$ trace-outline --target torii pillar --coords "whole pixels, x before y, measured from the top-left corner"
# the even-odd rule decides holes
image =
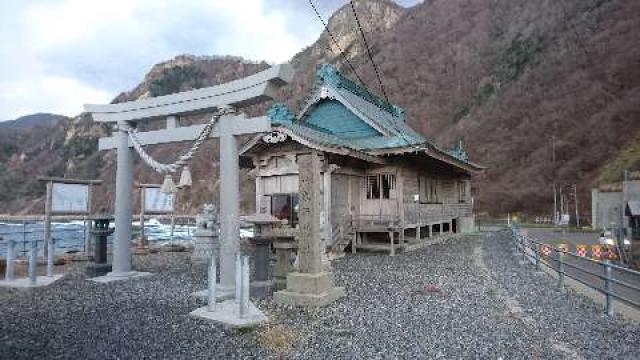
[[[131,271],[131,237],[133,172],[131,143],[127,131],[128,127],[136,127],[136,121],[166,119],[167,125],[166,129],[137,133],[141,145],[163,144],[196,140],[206,125],[177,126],[176,117],[230,108],[237,109],[272,99],[279,88],[293,79],[293,68],[287,64],[281,64],[244,78],[220,85],[163,96],[116,104],[100,105],[85,105],[85,110],[93,115],[94,121],[118,124],[117,132],[113,137],[99,139],[99,150],[117,149],[115,220],[116,229],[113,250],[113,271],[99,281],[104,282],[135,277],[148,274]],[[234,294],[235,282],[235,255],[239,250],[239,160],[236,136],[269,132],[271,128],[270,121],[266,116],[250,118],[241,113],[221,115],[209,138],[220,137],[220,225],[222,238],[220,255],[221,261],[221,280],[219,293],[222,297]]]
[[[117,140],[117,155],[115,209],[115,231],[113,249],[112,270],[111,275],[115,277],[130,277],[137,274],[131,272],[131,251],[130,247],[131,231],[131,222],[133,215],[133,205],[131,199],[133,180],[133,157],[132,150],[129,146],[129,140],[127,130],[129,124],[123,121],[119,123],[116,136]]]
[[[220,229],[222,240],[220,247],[220,284],[217,293],[219,298],[231,298],[235,293],[235,256],[239,251],[240,230],[239,225],[240,206],[239,181],[239,159],[237,139],[233,132],[233,117],[224,116],[219,119],[220,132],[219,157],[220,164],[219,168],[220,174]]]

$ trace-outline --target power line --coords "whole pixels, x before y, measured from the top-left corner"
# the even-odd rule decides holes
[[[373,59],[370,49],[360,22],[356,12],[355,7],[352,0],[350,2],[351,8],[358,27],[360,33],[362,37],[367,53],[372,65],[376,75],[382,92],[384,97],[387,104],[391,105],[388,97],[378,69]],[[397,133],[400,137],[408,145],[412,143],[406,138],[402,129],[400,129],[396,123],[392,123],[392,126]]]
[[[374,61],[369,47],[363,30],[359,21],[353,1],[349,1],[356,21],[364,43],[369,58],[371,62],[375,72],[383,94],[387,103],[391,103],[390,102],[387,95],[377,67]]]
[[[313,0],[308,0],[308,1],[315,13],[317,17],[323,25],[328,34],[345,61],[349,66],[354,75],[355,75],[361,84],[366,87],[365,83],[360,77],[351,63],[346,56],[344,52],[331,32],[329,28],[327,22],[326,24],[316,7],[312,1]]]
[[[366,89],[367,87],[362,79],[346,56],[344,52],[333,35],[314,4],[312,0],[308,0],[309,3],[317,17],[323,25],[328,34],[335,45],[355,76],[364,87]],[[372,58],[365,36],[354,8],[352,1],[351,4],[353,12],[358,25],[359,30],[362,35],[369,58],[372,63],[387,104],[391,104],[388,98],[377,68]],[[408,144],[412,143],[405,137],[402,130],[398,128],[397,124],[392,124],[393,129],[397,132],[397,134]]]

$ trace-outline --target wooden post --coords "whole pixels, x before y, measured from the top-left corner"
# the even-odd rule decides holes
[[[356,254],[357,250],[357,246],[359,241],[358,240],[360,235],[359,234],[356,229],[355,234],[355,236],[353,240],[352,241],[352,254]]]
[[[262,209],[261,208],[261,204],[263,196],[263,186],[262,177],[258,174],[256,177],[255,181],[256,195],[255,204],[256,210],[256,214],[257,214],[261,213]],[[261,171],[259,165],[255,167],[257,171]]]
[[[390,256],[395,256],[394,238],[394,234],[393,231],[389,231],[390,245]]]
[[[145,236],[145,211],[146,191],[146,187],[142,186],[140,188],[140,216],[139,220],[140,224],[140,245],[142,246],[146,246],[147,242]]]
[[[89,219],[92,215],[92,206],[93,188],[93,184],[88,184],[87,212],[89,218],[85,218],[84,223],[85,234],[84,235],[84,251],[85,255],[90,254],[92,250],[91,237],[92,221]]]
[[[51,240],[51,223],[52,201],[52,192],[53,182],[49,181],[46,184],[45,214],[44,223],[44,257],[46,258],[48,257],[49,243]]]

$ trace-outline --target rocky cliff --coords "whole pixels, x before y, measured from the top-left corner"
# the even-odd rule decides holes
[[[624,168],[640,167],[637,149],[640,132],[637,125],[640,112],[640,52],[640,2],[626,0],[509,0],[463,0],[427,1],[408,10],[388,1],[355,1],[357,11],[390,100],[406,109],[409,124],[440,145],[449,146],[458,138],[464,138],[473,160],[490,168],[478,179],[475,188],[480,210],[498,214],[510,211],[522,211],[532,214],[548,214],[552,206],[551,183],[578,183],[584,214],[589,214],[588,189],[599,181],[615,179]],[[11,161],[0,179],[1,212],[39,211],[42,187],[26,179],[36,174],[95,177],[106,180],[99,206],[110,208],[115,159],[112,153],[96,153],[96,137],[110,131],[94,124],[84,115],[58,125],[53,131],[20,133],[20,141],[0,130],[0,144],[13,141],[16,153],[26,153],[26,158]],[[153,67],[139,86],[118,96],[114,101],[119,102],[211,85],[251,74],[267,67],[267,63],[253,63],[234,57],[198,57],[183,55]],[[324,62],[336,64],[346,75],[358,80],[325,31],[315,43],[299,52],[291,61],[297,72],[292,84],[282,91],[280,98],[296,108],[310,87],[316,65]],[[349,5],[334,13],[329,22],[331,32],[362,80],[372,91],[381,93]],[[215,143],[211,142],[193,166],[195,187],[180,200],[184,211],[191,211],[204,201],[215,200],[217,169],[215,165]],[[167,146],[152,150],[159,159],[170,160],[182,146]],[[138,180],[148,182],[162,180],[136,161]],[[252,187],[249,181],[242,185],[247,194],[244,208],[251,209]]]

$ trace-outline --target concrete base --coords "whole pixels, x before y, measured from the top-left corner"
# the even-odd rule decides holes
[[[332,274],[325,272],[321,272],[317,274],[296,273],[292,273],[287,276],[287,289],[274,293],[274,300],[278,303],[283,304],[307,306],[324,306],[346,295],[343,287],[334,287]]]
[[[146,255],[150,253],[150,248],[147,246],[139,246],[137,247],[133,247],[132,250],[132,254],[135,255]]]
[[[189,316],[200,319],[216,322],[231,328],[245,328],[254,327],[258,325],[269,321],[266,315],[250,302],[249,301],[248,312],[245,318],[240,318],[239,313],[239,305],[232,300],[228,300],[216,304],[215,310],[211,312],[207,311],[207,307],[202,307],[195,310],[190,313]]]
[[[148,272],[142,272],[133,271],[125,273],[115,273],[111,272],[103,276],[95,277],[87,280],[93,281],[99,283],[108,283],[112,282],[117,281],[129,280],[142,277],[150,276],[153,274]]]
[[[26,278],[16,279],[11,281],[3,280],[0,281],[0,287],[17,288],[27,288],[42,287],[47,286],[63,278],[65,276],[62,274],[57,274],[52,277],[44,276],[37,276],[35,284],[31,284],[30,279]]]
[[[274,281],[270,280],[265,281],[252,281],[250,284],[250,293],[252,297],[260,298],[264,298],[270,296],[273,292],[274,285]]]
[[[235,297],[235,288],[222,287],[218,284],[216,288],[216,301],[219,302],[227,300],[234,299]],[[194,292],[190,295],[192,296],[205,301],[208,301],[208,289],[203,290]]]
[[[90,277],[95,277],[104,276],[111,272],[112,270],[112,265],[110,264],[98,264],[92,263],[87,265],[86,270],[86,274]]]

